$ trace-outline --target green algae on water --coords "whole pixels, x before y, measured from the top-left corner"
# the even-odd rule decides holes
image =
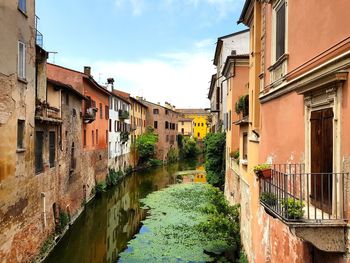
[[[215,257],[212,255],[218,255],[229,250],[236,249],[239,243],[238,214],[236,218],[229,218],[227,212],[229,207],[221,192],[215,188],[208,184],[191,183],[175,185],[163,190],[151,194],[141,201],[145,204],[145,208],[150,209],[150,216],[144,220],[140,232],[134,239],[129,242],[127,250],[120,254],[120,262],[207,262],[214,261]],[[238,236],[238,237],[233,239],[229,236],[233,234]],[[232,228],[226,224],[233,224]],[[223,203],[226,208],[222,209]],[[214,226],[212,222],[216,222]]]

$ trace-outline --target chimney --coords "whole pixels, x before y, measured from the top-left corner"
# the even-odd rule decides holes
[[[89,66],[84,66],[84,74],[89,75],[87,76],[91,76],[91,67]]]
[[[236,50],[232,50],[231,53],[231,55],[235,56],[236,54]]]
[[[114,78],[107,78],[107,90],[111,92],[113,91],[114,87]]]

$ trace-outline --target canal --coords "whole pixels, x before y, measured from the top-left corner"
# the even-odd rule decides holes
[[[141,208],[140,200],[152,192],[157,191],[170,185],[176,183],[176,178],[175,173],[179,171],[192,170],[198,169],[202,164],[201,158],[188,160],[167,166],[151,168],[143,171],[138,171],[127,177],[117,186],[110,189],[100,197],[96,198],[86,206],[86,209],[70,228],[54,249],[46,259],[44,263],[92,263],[117,262],[119,254],[127,248],[127,244],[139,231],[141,227],[141,222],[146,216],[146,211]]]

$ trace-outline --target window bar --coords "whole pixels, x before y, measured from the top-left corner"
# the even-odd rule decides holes
[[[330,205],[331,209],[331,210],[328,214],[328,219],[331,219],[332,210],[331,195],[331,185],[330,181],[331,177],[330,178],[329,174],[327,174],[327,178],[328,186],[327,185],[328,191],[328,204]],[[337,212],[336,214],[336,219],[337,217]]]
[[[288,192],[287,194],[288,183],[287,179],[288,179],[285,173],[283,174],[284,178],[284,196],[285,204],[288,204]],[[286,205],[284,210],[286,211],[285,215],[288,220],[288,205],[287,207]]]
[[[336,187],[334,187],[335,193],[335,217],[337,220],[337,211],[338,213],[337,208],[337,174],[334,174],[334,178],[335,177],[333,181],[333,185]],[[332,197],[331,199],[331,210],[333,206],[332,201]]]
[[[300,193],[300,200],[303,204],[302,186],[302,175],[303,174],[299,173],[299,177],[300,183],[299,181]]]
[[[314,217],[315,221],[317,219],[316,217],[317,209],[316,211],[317,197],[317,193],[316,182],[317,176],[316,178],[314,177],[318,175],[315,174],[314,175],[310,175],[314,178],[314,197],[313,197],[315,201],[314,208]]]
[[[324,211],[323,206],[324,200],[324,196],[323,191],[324,193],[323,188],[324,190],[323,186],[323,182],[324,174],[320,174],[321,178],[321,217],[323,221],[324,217]]]
[[[307,190],[306,188],[307,193],[305,194],[307,194],[306,199],[307,197],[307,219],[310,219],[310,201],[309,186],[309,174],[306,174],[307,186]]]

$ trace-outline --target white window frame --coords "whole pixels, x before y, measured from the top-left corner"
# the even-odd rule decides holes
[[[18,77],[22,79],[26,79],[26,45],[22,41],[18,41]],[[23,47],[22,54],[21,51],[21,45]],[[21,60],[21,55],[23,59]]]
[[[276,58],[276,44],[277,46],[276,39],[277,35],[276,28],[276,20],[277,9],[278,11],[280,7],[281,9],[282,4],[285,3],[285,49],[284,53],[288,55],[288,1],[286,0],[277,0],[273,6],[272,23],[272,39],[271,37],[272,42],[271,53],[271,64],[273,64],[280,58]]]

